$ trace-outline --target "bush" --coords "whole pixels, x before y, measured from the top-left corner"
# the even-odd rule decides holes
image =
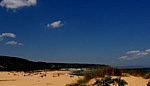
[[[148,72],[143,71],[145,70],[140,69],[136,70],[132,69],[128,70],[123,70],[123,72],[131,75],[136,76],[142,77],[146,79],[149,79],[150,77],[150,73]]]
[[[88,81],[94,78],[100,77],[111,76],[121,76],[122,75],[122,71],[119,69],[114,68],[110,67],[104,67],[102,68],[98,68],[97,70],[90,72],[86,72],[83,78],[83,79],[78,80],[76,83],[69,85],[72,86],[83,86],[83,83],[85,86],[85,83],[90,82]],[[108,78],[109,77],[105,78],[108,79]]]
[[[144,75],[143,78],[148,79],[150,78],[150,73],[148,73]]]
[[[109,76],[121,76],[122,75],[122,71],[120,69],[109,67],[103,67],[105,68],[97,69],[95,73],[95,77],[105,77],[106,75]]]
[[[92,85],[97,86],[111,86],[109,85],[116,82],[118,85],[119,86],[123,86],[127,85],[127,82],[126,81],[121,79],[122,78],[116,78],[112,79],[111,77],[106,77],[104,78],[100,79],[102,80],[96,80],[96,82]]]

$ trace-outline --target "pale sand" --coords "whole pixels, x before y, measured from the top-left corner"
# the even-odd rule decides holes
[[[147,82],[148,83],[150,79],[144,79],[141,77],[137,77],[132,76],[128,77],[123,77],[121,78],[128,82],[128,86],[147,86]]]
[[[24,73],[10,73],[9,75],[9,72],[0,72],[0,86],[65,86],[67,84],[77,82],[75,81],[79,79],[83,77],[76,77],[78,76],[71,77],[64,74],[69,73],[69,71],[48,71],[50,72],[46,72],[46,74],[47,76],[42,78],[41,76],[40,78],[40,74],[36,75],[28,76],[23,77]],[[128,85],[126,86],[146,86],[146,85],[150,79],[144,79],[140,77],[137,77],[132,76],[128,77],[123,77],[121,78],[128,82]],[[58,73],[60,74],[58,78]],[[45,72],[41,73],[44,74],[45,74]],[[94,78],[93,81],[91,82],[94,82]],[[57,77],[54,77],[55,76]]]
[[[23,74],[25,73],[10,73],[10,74],[7,72],[0,72],[0,86],[65,86],[67,84],[71,83],[76,82],[77,79],[82,78],[77,76],[71,77],[64,74],[68,73],[68,71],[50,71],[52,72],[47,72],[46,75],[46,77],[40,77],[40,74],[31,76],[25,76],[24,78]],[[58,77],[58,73],[60,74]],[[43,74],[45,73],[44,71]]]

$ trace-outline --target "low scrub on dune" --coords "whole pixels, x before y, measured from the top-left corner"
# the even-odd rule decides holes
[[[132,69],[128,70],[122,70],[123,72],[130,75],[139,77],[143,77],[145,79],[149,79],[150,77],[150,72],[145,71],[142,69]]]
[[[85,84],[89,82],[91,79],[96,78],[102,77],[102,78],[106,76],[121,76],[122,75],[122,71],[120,69],[109,67],[103,67],[101,68],[97,68],[97,69],[93,71],[89,71],[85,72],[84,77],[81,79],[77,80],[77,82],[69,85],[67,86],[83,86],[81,85],[85,86]]]
[[[130,75],[139,77],[143,77],[145,79],[149,79],[150,77],[150,72],[145,72],[145,70],[139,69],[137,70],[133,69],[127,70],[129,69],[123,69],[125,70],[116,68],[108,67],[100,67],[102,68],[98,68],[93,71],[89,71],[85,72],[84,77],[76,81],[76,83],[74,83],[67,86],[89,86],[85,83],[87,83],[92,79],[101,78],[102,80],[106,78],[108,76],[116,76],[121,77],[129,75],[130,77]],[[120,79],[122,78],[115,78],[117,79],[113,79],[111,80],[115,82],[117,81],[115,80],[119,80],[117,82],[119,83],[124,83],[124,85],[119,85],[118,83],[118,86],[123,86],[127,85],[127,82],[123,80]],[[104,85],[95,85],[98,86],[106,86]],[[97,82],[101,82],[100,80]],[[108,86],[110,85],[105,85]],[[118,82],[119,81],[121,82]]]
[[[122,74],[121,70],[116,68],[108,67],[102,67],[104,68],[99,68],[96,70],[92,72],[86,72],[84,77],[84,81],[89,81],[91,79],[100,77],[111,76],[121,76]]]

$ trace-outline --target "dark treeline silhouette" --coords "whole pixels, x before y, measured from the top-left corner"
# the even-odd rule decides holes
[[[53,63],[39,62],[35,62],[20,58],[16,57],[4,56],[0,56],[0,71],[26,71],[41,70],[47,69],[50,70],[58,70],[62,68],[92,68],[103,67],[107,67],[107,65],[95,64],[85,64],[69,63]]]

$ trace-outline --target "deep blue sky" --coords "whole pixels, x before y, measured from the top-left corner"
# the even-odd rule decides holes
[[[90,63],[118,65],[146,65],[146,66],[150,65],[149,60],[150,62],[150,56],[148,55],[130,61],[117,59],[121,56],[125,56],[127,51],[135,50],[139,50],[143,51],[150,48],[150,0],[37,0],[37,4],[34,6],[18,8],[19,9],[8,9],[4,7],[0,7],[0,34],[5,33],[12,33],[16,34],[16,39],[7,39],[0,42],[0,55],[18,56],[24,58],[31,60],[37,61],[58,62],[67,62],[86,63]],[[58,20],[62,21],[64,25],[58,28],[52,29],[48,28],[46,25],[53,22],[58,21]],[[6,45],[5,42],[9,40],[16,40],[23,43],[25,46],[18,46]]]

